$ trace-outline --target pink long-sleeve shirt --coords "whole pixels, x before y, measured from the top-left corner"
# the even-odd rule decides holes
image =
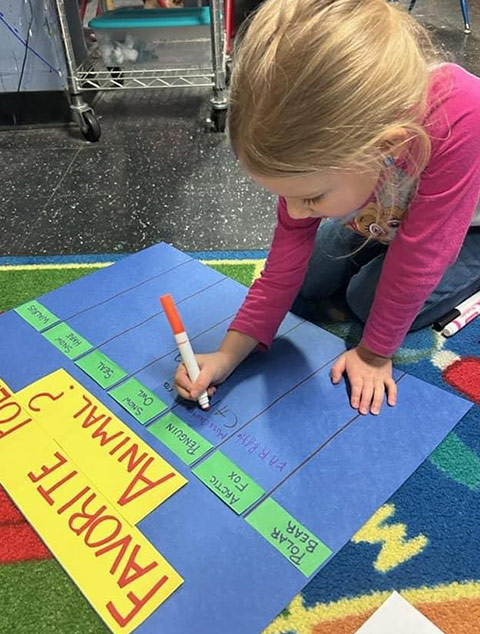
[[[473,224],[480,224],[480,168],[480,80],[455,64],[445,64],[437,69],[429,93],[427,114],[424,123],[431,140],[432,149],[429,162],[417,183],[410,182],[410,188],[404,189],[393,202],[398,214],[391,223],[392,194],[385,194],[389,215],[384,224],[378,222],[378,214],[367,205],[347,224],[351,229],[389,243],[374,301],[363,334],[363,344],[380,355],[391,356],[401,344],[413,321],[449,266],[455,262],[469,227]],[[305,276],[320,219],[293,220],[288,214],[285,201],[280,198],[277,213],[277,224],[265,268],[260,278],[255,281],[230,327],[252,337],[268,347],[285,315],[299,291]],[[408,183],[408,178],[401,179],[402,169],[398,168],[399,182]]]

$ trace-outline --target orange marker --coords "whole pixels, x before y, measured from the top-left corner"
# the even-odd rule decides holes
[[[169,293],[160,297],[160,300],[173,332],[181,356],[187,370],[188,375],[191,381],[195,382],[199,374],[200,370],[181,318],[176,307],[173,298]],[[207,391],[203,391],[198,397],[198,401],[202,409],[209,409],[209,400]]]

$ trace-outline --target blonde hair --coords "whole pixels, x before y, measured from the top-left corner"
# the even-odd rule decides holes
[[[385,0],[266,0],[247,26],[236,52],[231,84],[228,126],[232,147],[250,172],[255,174],[269,176],[381,165],[387,154],[394,153],[414,158],[413,176],[417,176],[429,162],[430,140],[422,121],[427,102],[430,71],[439,60],[427,31],[403,10]],[[388,140],[393,138],[395,147],[388,146]]]

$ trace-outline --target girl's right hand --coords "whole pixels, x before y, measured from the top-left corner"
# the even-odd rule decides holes
[[[209,396],[213,395],[216,389],[215,386],[223,382],[231,373],[235,367],[230,356],[221,350],[214,353],[195,355],[201,372],[193,384],[188,375],[184,364],[182,363],[178,366],[175,376],[175,387],[179,395],[185,399],[190,400],[196,400],[203,391],[207,390]]]

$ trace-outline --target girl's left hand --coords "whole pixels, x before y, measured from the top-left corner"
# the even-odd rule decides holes
[[[397,387],[392,375],[393,368],[391,359],[377,355],[361,345],[346,352],[337,360],[332,369],[331,375],[333,383],[339,383],[344,373],[348,376],[351,388],[351,406],[358,410],[360,414],[365,415],[370,412],[379,415],[385,394],[387,392],[387,401],[390,406],[395,406],[397,397]]]

